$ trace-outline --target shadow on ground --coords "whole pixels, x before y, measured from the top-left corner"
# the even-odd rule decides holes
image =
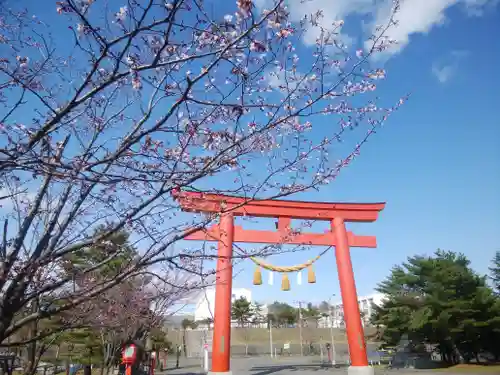
[[[160,371],[160,372],[176,370],[182,370],[187,369],[200,368],[200,365],[198,364],[193,364],[189,365],[185,365],[177,367],[175,366],[168,367],[163,370]]]
[[[328,370],[332,369],[332,365],[328,364],[292,364],[288,365],[283,365],[261,366],[255,366],[250,369],[251,375],[268,375],[279,372],[284,371],[296,372],[297,371],[317,371]],[[344,365],[342,366],[339,365],[334,367],[340,369],[347,366]]]

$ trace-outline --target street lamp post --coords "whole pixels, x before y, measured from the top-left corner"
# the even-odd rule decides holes
[[[331,345],[332,351],[332,366],[336,366],[336,353],[334,336],[333,325],[333,320],[334,316],[333,311],[333,307],[330,301],[335,295],[333,293],[329,300],[330,324]]]
[[[272,328],[272,318],[269,317],[268,319],[269,329],[269,337],[270,351],[270,355],[272,359],[273,357],[273,345]]]
[[[299,329],[300,347],[300,354],[302,358],[303,356],[303,345],[302,326],[302,302],[299,302]]]

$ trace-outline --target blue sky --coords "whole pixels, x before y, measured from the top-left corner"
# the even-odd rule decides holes
[[[332,184],[325,186],[318,192],[309,192],[296,195],[294,199],[325,201],[371,202],[387,201],[387,206],[376,223],[348,226],[358,234],[377,235],[378,249],[352,249],[352,257],[359,295],[367,295],[387,275],[391,267],[416,254],[430,254],[438,248],[462,252],[467,255],[478,272],[485,273],[494,254],[500,247],[500,193],[500,124],[498,119],[500,76],[496,70],[500,56],[500,45],[494,37],[500,34],[500,9],[498,0],[406,0],[400,14],[400,26],[390,33],[401,42],[398,49],[386,54],[387,78],[376,93],[387,103],[395,103],[403,94],[412,93],[411,98],[361,150],[361,155]],[[292,277],[292,292],[281,292],[278,275],[273,286],[252,286],[253,264],[249,262],[237,266],[234,287],[251,287],[254,300],[265,302],[280,300],[291,302],[300,300],[315,301],[327,300],[334,293],[340,295],[333,250],[316,263],[317,284],[297,286]],[[317,0],[313,2],[292,2],[292,17],[311,11],[314,5],[324,10],[324,23],[341,18],[346,19],[345,40],[354,48],[363,42],[362,35],[379,19],[383,19],[386,0]],[[301,263],[318,253],[321,249],[313,249],[307,253],[295,253],[271,257],[270,262],[282,265]],[[54,8],[44,7],[40,2],[33,5],[34,13],[53,24],[54,30],[64,31]],[[314,124],[316,134],[321,135],[329,124],[328,117]],[[253,227],[269,229],[269,222],[262,220]],[[306,56],[309,41],[305,40],[301,50]],[[262,7],[265,0],[254,1]]]
[[[428,24],[427,32],[410,34],[408,43],[385,62],[388,76],[379,95],[392,97],[411,92],[411,99],[362,150],[361,155],[335,182],[319,191],[297,195],[297,199],[325,201],[387,201],[387,206],[375,224],[349,225],[358,234],[377,235],[378,249],[352,249],[352,257],[359,295],[371,294],[376,284],[386,277],[392,265],[400,263],[413,254],[430,254],[438,248],[462,252],[467,255],[478,272],[485,273],[495,251],[500,250],[500,149],[500,124],[498,118],[500,77],[496,72],[496,63],[500,57],[500,45],[494,42],[494,35],[500,35],[500,8],[491,2],[482,7],[466,8],[462,1],[433,1],[441,14],[425,9],[425,5],[410,1],[408,5],[415,8],[404,12],[412,15],[406,27],[401,19],[400,27],[406,30],[419,30],[418,20]],[[316,265],[317,284],[297,286],[292,278],[292,292],[280,292],[279,278],[272,287],[265,285],[256,287],[252,285],[253,264],[241,266],[234,282],[235,287],[251,287],[254,299],[267,302],[276,299],[288,301],[328,299],[332,293],[340,295],[334,257],[332,252],[325,255]],[[309,254],[301,253],[274,256],[271,261],[275,264],[288,265],[303,262],[320,250],[313,248]]]

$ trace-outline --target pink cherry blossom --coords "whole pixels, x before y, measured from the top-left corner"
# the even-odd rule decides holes
[[[248,17],[249,16],[253,6],[252,0],[238,0],[236,1],[238,9],[244,17]]]
[[[128,2],[124,6],[103,1],[61,1],[56,2],[57,26],[33,14],[35,7],[30,3],[13,2],[0,19],[0,41],[3,53],[0,62],[0,104],[5,109],[0,123],[0,218],[1,226],[0,245],[9,261],[0,262],[0,305],[12,307],[12,316],[4,314],[0,330],[0,341],[22,340],[16,333],[39,321],[41,315],[66,316],[69,328],[83,322],[119,336],[137,323],[159,318],[145,309],[158,294],[147,289],[143,278],[153,274],[167,306],[200,286],[194,280],[214,280],[216,248],[199,242],[187,248],[181,241],[189,231],[203,230],[217,223],[218,211],[203,215],[181,211],[174,193],[183,190],[208,190],[223,194],[279,199],[309,189],[322,189],[354,162],[367,141],[383,135],[382,127],[408,98],[389,97],[396,104],[385,106],[380,96],[388,74],[369,57],[395,46],[386,31],[397,24],[393,17],[360,46],[345,46],[338,33],[343,21],[328,25],[322,21],[326,8],[297,21],[282,1],[270,2],[264,11],[249,0],[234,0],[221,14],[203,2],[179,1]],[[120,257],[124,249],[109,240],[125,230],[137,257],[111,275],[101,271]],[[76,270],[72,265],[72,258],[98,245],[103,264],[84,263]],[[51,310],[29,314],[21,308],[36,299],[46,301]],[[264,246],[247,253],[235,253],[239,258],[281,251]],[[315,45],[304,44],[303,35],[320,35]]]
[[[116,20],[118,22],[124,22],[128,14],[128,7],[126,6],[122,6],[124,7],[120,7],[119,11],[115,14]]]
[[[252,41],[250,46],[250,50],[256,52],[264,52],[266,51],[266,47],[265,46],[262,42],[258,41],[254,40],[256,41]]]

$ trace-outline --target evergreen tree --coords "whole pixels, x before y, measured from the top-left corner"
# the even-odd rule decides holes
[[[252,323],[257,324],[265,323],[266,322],[266,318],[267,317],[263,316],[263,306],[261,303],[255,302],[254,303],[252,307],[253,315],[252,319]]]
[[[119,274],[133,263],[137,256],[137,251],[129,244],[129,234],[124,231],[119,231],[105,240],[97,242],[94,245],[69,254],[65,259],[65,268],[67,273],[71,272],[77,275],[80,268],[88,267],[89,265],[98,267],[96,271],[100,276],[112,277]],[[106,231],[106,227],[99,227],[95,233],[95,237]]]
[[[491,278],[492,280],[497,293],[500,294],[500,251],[497,251],[493,260],[492,261],[492,265],[489,269],[491,273]]]
[[[150,332],[150,337],[152,344],[153,350],[157,351],[157,352],[162,350],[165,351],[170,352],[173,348],[172,349],[172,344],[168,339],[168,335],[162,329],[162,327],[154,327]]]
[[[318,307],[319,311],[322,316],[328,316],[330,312],[331,308],[331,306],[329,302],[327,301],[322,301],[319,305]]]
[[[302,312],[305,318],[309,318],[316,319],[321,315],[320,312],[319,308],[310,303],[311,302],[307,303],[307,306]]]
[[[206,326],[207,326],[208,329],[211,329],[213,325],[214,321],[213,318],[209,317],[208,318],[202,319],[197,322],[196,323],[196,324],[200,324]]]
[[[269,320],[273,322],[273,325],[280,326],[285,326],[292,325],[296,323],[298,319],[298,315],[297,311],[298,310],[286,303],[276,301],[267,307],[269,312],[268,316]]]
[[[189,328],[194,328],[196,327],[196,323],[193,320],[185,318],[185,319],[182,320],[181,325],[183,329],[183,330],[187,330]]]
[[[307,322],[307,325],[317,326],[318,321],[321,316],[321,314],[320,309],[309,302],[304,310],[303,308],[302,311],[302,319]]]
[[[387,296],[386,300],[376,311],[372,319],[374,323],[385,327],[382,338],[387,343],[393,345],[398,343],[403,334],[408,334],[412,342],[438,344],[443,358],[450,363],[457,363],[461,357],[467,361],[473,358],[478,359],[478,353],[485,344],[493,339],[485,339],[491,334],[496,323],[497,300],[486,283],[485,277],[480,277],[470,267],[470,261],[463,255],[439,250],[431,257],[416,256],[408,258],[407,262],[393,268],[389,277],[379,284],[377,290]]]
[[[137,276],[125,280],[92,300],[64,313],[59,315],[55,320],[63,329],[72,328],[61,337],[64,341],[72,343],[75,349],[72,353],[72,358],[77,358],[78,362],[86,365],[95,364],[100,364],[103,369],[108,368],[116,363],[121,347],[125,342],[144,339],[148,331],[162,322],[150,309],[152,294],[146,290],[151,281],[151,277]],[[121,273],[135,261],[138,252],[128,242],[129,234],[122,231],[102,241],[96,243],[91,247],[83,249],[68,256],[64,268],[67,273],[75,277],[73,288],[87,290],[94,283],[99,283],[102,278],[110,279]],[[82,266],[96,266],[96,270],[91,275],[79,273]],[[96,232],[96,236],[106,229],[100,227]]]
[[[238,326],[242,327],[251,320],[253,316],[253,312],[251,304],[245,297],[241,297],[235,300],[232,305],[232,318],[238,321]]]

